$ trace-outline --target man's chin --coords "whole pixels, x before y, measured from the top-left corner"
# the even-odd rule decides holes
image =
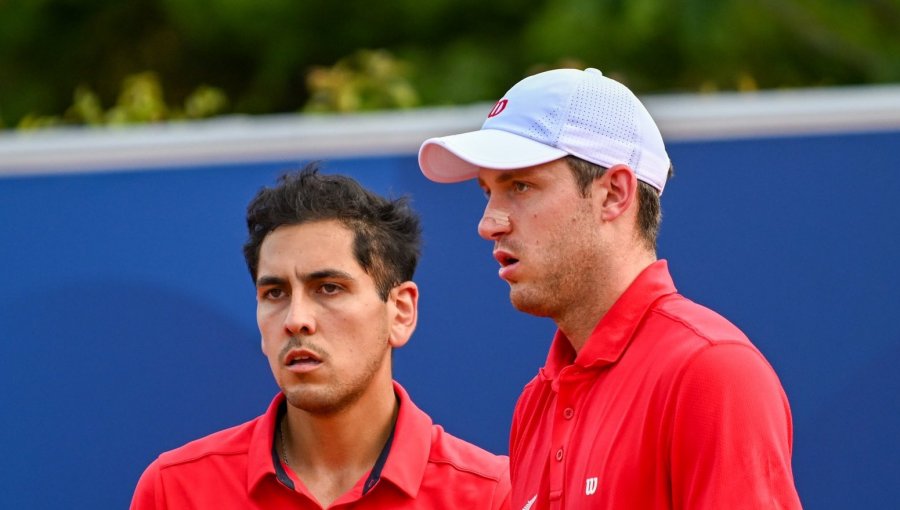
[[[541,317],[549,317],[550,315],[546,307],[547,299],[541,299],[532,292],[528,292],[524,289],[515,287],[511,284],[510,297],[511,304],[519,311],[531,315]]]
[[[330,415],[335,413],[340,410],[341,405],[336,399],[328,395],[324,395],[311,391],[305,390],[289,389],[284,391],[287,402],[291,406],[316,415]]]

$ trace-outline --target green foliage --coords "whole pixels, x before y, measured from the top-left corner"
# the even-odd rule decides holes
[[[164,99],[162,87],[156,74],[152,72],[143,72],[125,77],[116,103],[105,112],[97,94],[88,87],[80,86],[75,89],[72,105],[68,107],[62,117],[29,114],[22,118],[17,126],[21,129],[35,129],[66,124],[115,125],[159,122],[168,120],[204,118],[222,113],[228,105],[227,98],[221,90],[207,86],[199,87],[187,97],[183,109],[168,106]]]
[[[303,110],[310,112],[346,112],[406,108],[410,108],[419,105],[418,96],[406,76],[408,75],[407,65],[399,61],[386,51],[361,50],[340,60],[332,68],[316,67],[309,73],[307,81],[311,96]]]
[[[122,124],[156,122],[169,118],[168,108],[164,100],[161,86],[155,74],[148,72],[127,77],[124,81],[122,89],[117,102],[106,114],[106,118],[110,124]]]
[[[88,88],[80,85],[75,91],[73,103],[66,112],[66,117],[91,125],[96,125],[103,124],[105,120],[105,114],[99,98],[93,91]]]
[[[59,123],[139,122],[213,114],[227,110],[248,114],[299,111],[341,111],[490,101],[513,83],[536,70],[562,65],[593,66],[628,83],[638,92],[719,90],[900,82],[900,0],[491,0],[396,0],[389,2],[303,0],[0,0],[0,125],[43,125]],[[155,71],[158,80],[139,79],[128,94],[120,83],[148,69]],[[219,90],[197,88],[206,82]],[[101,104],[115,104],[108,112]]]
[[[210,117],[220,114],[228,108],[228,99],[224,92],[217,88],[205,85],[201,85],[185,99],[185,104],[184,117],[191,119],[196,119]]]
[[[549,0],[527,28],[525,35],[525,51],[538,56],[538,60],[551,60],[561,54],[573,57],[619,75],[639,91],[739,89],[753,85],[766,88],[900,81],[900,0],[851,1],[847,0],[740,0],[659,2],[652,0],[615,1],[569,0]]]

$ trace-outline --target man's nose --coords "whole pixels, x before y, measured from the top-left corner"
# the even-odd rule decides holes
[[[314,334],[316,330],[316,324],[311,304],[298,295],[293,295],[291,301],[290,306],[285,317],[285,328],[291,336],[297,336],[299,335],[306,336]]]
[[[479,235],[483,238],[490,241],[496,240],[509,233],[511,226],[509,213],[493,206],[489,203],[486,207],[478,226]]]

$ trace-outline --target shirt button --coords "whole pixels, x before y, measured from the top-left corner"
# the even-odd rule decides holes
[[[563,413],[565,419],[569,420],[573,418],[574,414],[575,414],[574,409],[570,408],[566,408]]]
[[[561,448],[557,450],[556,455],[555,457],[557,461],[561,461],[563,458],[563,449]]]

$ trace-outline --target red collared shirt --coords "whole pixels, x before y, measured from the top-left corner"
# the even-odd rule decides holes
[[[131,510],[168,509],[315,509],[321,508],[300,481],[287,475],[273,448],[274,427],[285,399],[280,393],[273,401],[265,414],[247,423],[218,432],[161,455],[147,468],[137,484],[131,506]],[[393,435],[374,470],[328,508],[405,509],[507,509],[509,504],[508,459],[494,455],[448,434],[413,404],[405,390],[395,381],[395,393],[401,403]]]
[[[523,391],[515,410],[510,442],[513,509],[762,509],[801,508],[791,472],[792,424],[787,398],[773,369],[739,329],[715,313],[682,297],[676,291],[663,259],[644,270],[603,317],[577,356],[566,337],[557,331],[545,365]]]

